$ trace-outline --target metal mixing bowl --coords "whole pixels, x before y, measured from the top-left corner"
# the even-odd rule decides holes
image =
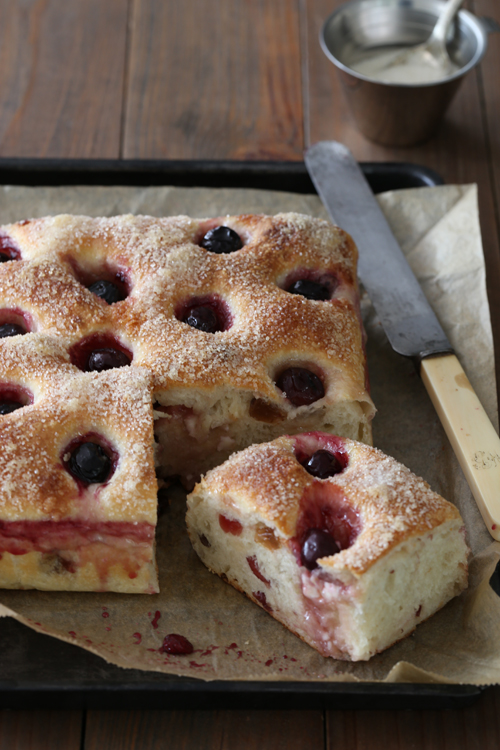
[[[327,57],[336,65],[344,91],[359,130],[369,139],[383,145],[408,146],[424,141],[434,132],[463,78],[482,58],[487,48],[488,30],[484,22],[464,10],[460,10],[448,33],[447,48],[452,61],[459,67],[458,71],[436,82],[424,84],[402,84],[374,81],[349,67],[366,53],[381,48],[417,45],[427,40],[444,5],[444,0],[351,0],[331,14],[323,25],[320,35],[320,43]]]

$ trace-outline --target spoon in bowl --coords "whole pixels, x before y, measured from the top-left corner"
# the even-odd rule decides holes
[[[351,67],[375,80],[396,83],[428,83],[446,78],[458,69],[449,56],[446,46],[446,39],[449,28],[463,0],[448,0],[441,12],[431,34],[425,42],[415,46],[389,50],[372,50],[370,55]]]

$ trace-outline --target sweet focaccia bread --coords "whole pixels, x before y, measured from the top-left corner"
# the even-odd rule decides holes
[[[374,408],[366,387],[365,359],[356,280],[356,249],[349,235],[325,222],[294,213],[274,216],[241,216],[204,220],[123,216],[110,219],[62,216],[20,222],[0,229],[0,277],[0,333],[8,328],[8,335],[41,332],[60,341],[72,364],[81,371],[134,366],[145,367],[152,375],[157,470],[161,478],[179,474],[191,486],[201,473],[225,460],[233,451],[287,433],[319,428],[370,443]]]
[[[133,593],[156,593],[158,584],[154,553],[157,495],[153,448],[152,377],[147,369],[131,367],[100,372],[83,373],[74,365],[62,343],[42,333],[3,338],[0,343],[0,582],[1,588],[33,588],[53,590],[101,591],[106,590]]]
[[[0,229],[0,419],[2,462],[0,481],[1,538],[0,586],[153,592],[158,590],[153,554],[156,486],[154,467],[161,478],[179,474],[188,484],[235,449],[288,432],[320,427],[369,441],[373,406],[365,386],[365,362],[356,283],[356,250],[349,236],[326,223],[291,213],[275,217],[247,216],[199,221],[183,217],[167,219],[125,216],[109,219],[63,216],[20,222]]]
[[[366,660],[412,632],[414,628],[467,586],[467,549],[463,522],[456,508],[430,489],[426,482],[393,459],[368,445],[322,433],[281,437],[269,443],[250,447],[232,456],[225,464],[207,473],[188,498],[187,526],[193,547],[207,567],[240,590],[323,655],[345,660]]]

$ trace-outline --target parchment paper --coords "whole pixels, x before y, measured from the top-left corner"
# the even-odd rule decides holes
[[[192,550],[184,528],[184,494],[173,488],[170,507],[160,519],[157,535],[161,593],[154,596],[13,591],[0,591],[0,615],[12,616],[34,629],[81,646],[120,666],[210,679],[349,681],[394,681],[486,684],[500,681],[500,600],[487,583],[500,556],[500,544],[492,541],[481,519],[461,471],[412,363],[393,353],[366,295],[361,302],[368,339],[368,357],[373,399],[379,410],[374,422],[374,443],[430,482],[431,487],[458,506],[465,520],[472,553],[469,590],[415,630],[413,635],[366,663],[351,664],[321,657],[250,601],[205,569]],[[392,192],[379,197],[380,203],[490,417],[497,423],[497,411],[492,339],[484,280],[484,269],[475,186],[449,186]],[[200,217],[234,213],[297,211],[327,218],[318,197],[264,191],[163,188],[44,188],[4,187],[0,191],[0,223],[61,212],[110,215],[128,212],[161,215],[187,214]],[[190,656],[170,657],[158,651],[167,633],[181,633],[193,643],[196,651]]]

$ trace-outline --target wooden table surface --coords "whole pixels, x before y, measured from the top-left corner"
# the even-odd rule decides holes
[[[344,102],[334,71],[317,42],[321,22],[340,2],[331,0],[0,0],[0,157],[123,158],[301,160],[304,147],[325,138],[344,142],[359,160],[411,161],[434,168],[450,183],[477,183],[498,367],[500,363],[500,169],[500,35],[491,35],[485,61],[467,77],[438,133],[424,145],[399,150],[373,145],[356,132]],[[327,750],[438,748],[494,750],[500,746],[500,688],[490,688],[471,708],[449,711],[223,711],[106,711],[34,711],[0,711],[0,750],[56,748],[90,750],[213,748],[246,750],[252,748]],[[500,18],[499,0],[473,0],[465,4],[478,15]]]

